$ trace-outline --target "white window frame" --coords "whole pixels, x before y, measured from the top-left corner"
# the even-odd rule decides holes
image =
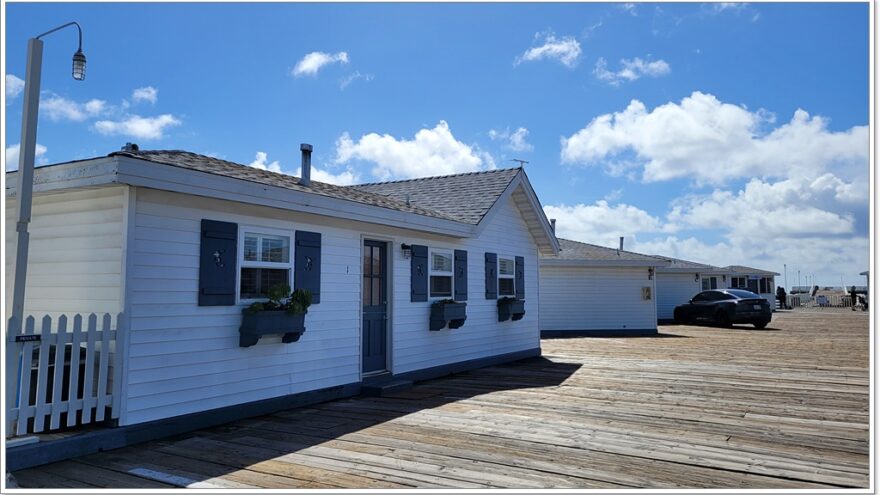
[[[288,269],[288,277],[287,284],[292,287],[292,278],[294,267],[294,231],[252,226],[239,225],[238,251],[237,258],[238,264],[236,275],[236,301],[239,303],[249,304],[255,302],[264,302],[268,300],[267,298],[241,298],[241,274],[243,269],[248,268]],[[245,261],[244,243],[246,234],[254,234],[260,236],[265,236],[286,237],[288,240],[288,263],[277,262]]]
[[[514,257],[498,256],[497,261],[496,274],[497,272],[497,288],[499,297],[516,297],[516,286],[515,277],[516,271],[515,259]],[[513,292],[509,294],[503,294],[501,290],[501,279],[509,279],[513,281]],[[502,274],[501,265],[502,260],[508,260],[513,268],[513,274]]]
[[[455,263],[454,252],[452,249],[440,248],[429,248],[428,259],[428,294],[430,300],[434,300],[453,299],[455,290],[455,280],[454,273],[455,269],[454,264]],[[432,290],[431,278],[435,276],[448,276],[450,279],[450,295],[437,296],[433,295]],[[451,261],[450,272],[438,271],[433,270],[433,256],[435,253],[439,254],[448,255]]]

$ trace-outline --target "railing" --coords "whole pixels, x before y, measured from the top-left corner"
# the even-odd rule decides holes
[[[62,314],[55,321],[48,315],[42,317],[40,328],[35,328],[36,319],[32,316],[25,318],[22,335],[16,334],[10,319],[7,335],[6,375],[7,405],[7,436],[37,433],[103,421],[107,418],[116,419],[119,415],[122,357],[120,338],[124,335],[120,325],[123,319],[117,314],[115,326],[111,314],[104,314],[99,325],[98,316],[92,313],[84,323],[82,314],[72,317],[72,328],[68,330],[68,317]]]
[[[807,294],[787,295],[787,303],[789,307],[794,308],[806,307],[815,308],[850,308],[853,306],[850,294],[821,294],[811,297]],[[864,301],[860,300],[856,305],[857,308],[864,306]],[[866,296],[860,295],[860,299]]]

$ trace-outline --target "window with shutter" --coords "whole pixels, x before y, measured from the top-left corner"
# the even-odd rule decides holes
[[[245,228],[242,237],[242,248],[239,290],[239,300],[267,299],[269,288],[279,284],[290,285],[290,276],[292,260],[290,253],[290,237],[274,233],[261,232],[256,229]]]

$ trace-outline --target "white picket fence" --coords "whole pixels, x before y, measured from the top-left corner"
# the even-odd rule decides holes
[[[6,378],[7,436],[24,435],[104,421],[110,408],[109,418],[119,418],[122,360],[121,339],[125,333],[121,329],[122,317],[117,314],[115,326],[111,314],[104,314],[99,325],[98,315],[90,314],[84,323],[82,314],[72,317],[72,327],[68,329],[69,318],[65,315],[59,316],[54,323],[49,315],[42,317],[40,328],[35,328],[35,319],[32,315],[25,319],[22,335],[16,334],[11,318],[7,333]]]

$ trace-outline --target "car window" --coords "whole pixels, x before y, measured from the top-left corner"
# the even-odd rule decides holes
[[[719,296],[717,300],[732,300],[737,299],[737,297],[731,294],[725,293],[718,293]]]
[[[760,298],[759,294],[745,290],[739,290],[733,289],[735,290],[728,290],[728,292],[738,298],[743,299],[747,299]]]
[[[709,295],[712,293],[706,292],[702,292],[698,294],[691,300],[694,302],[703,302],[708,301],[710,300]]]

